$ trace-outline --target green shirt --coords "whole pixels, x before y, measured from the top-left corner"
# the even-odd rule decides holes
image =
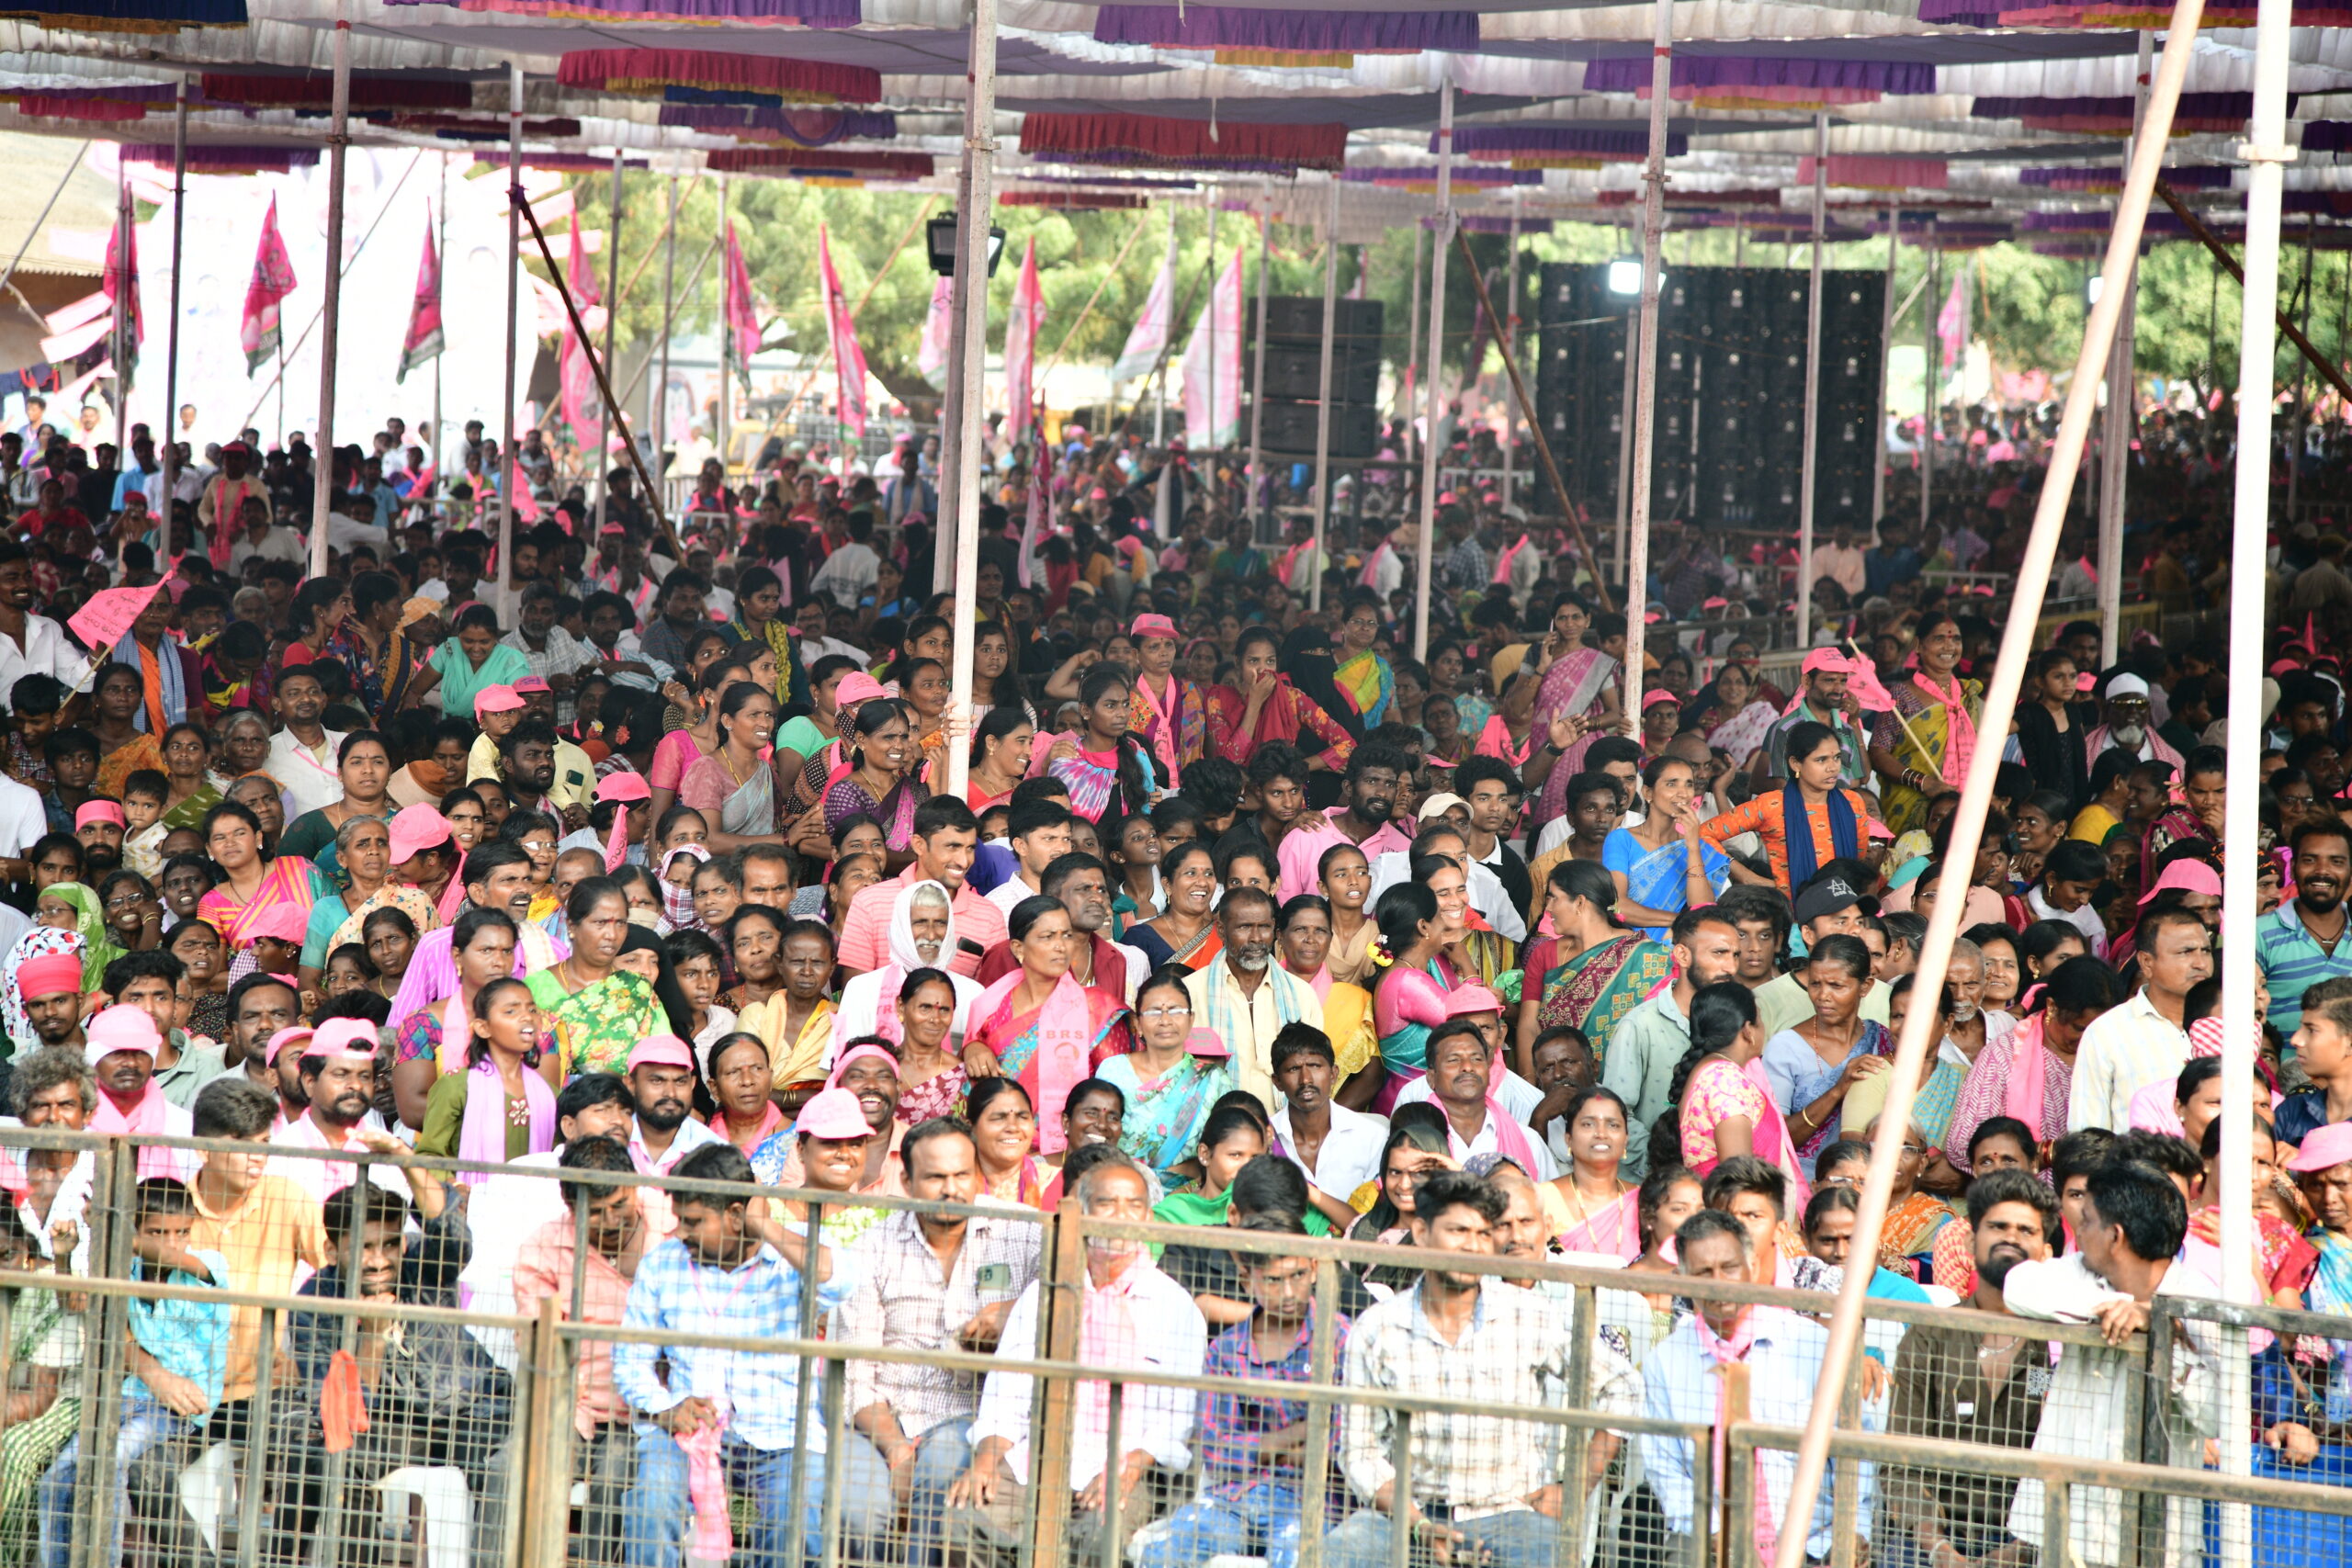
[[[445,1158],[458,1157],[469,1082],[474,1075],[469,1070],[444,1074],[432,1088],[414,1151],[419,1155]],[[506,1102],[506,1159],[514,1160],[531,1153],[527,1099],[508,1096]]]

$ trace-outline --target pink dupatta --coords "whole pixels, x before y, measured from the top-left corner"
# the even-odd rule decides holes
[[[1956,673],[1950,678],[1950,691],[1939,691],[1923,671],[1916,669],[1912,672],[1913,684],[1946,708],[1946,739],[1940,769],[1943,781],[1956,788],[1963,787],[1976,739],[1975,727],[1966,711],[1963,688]]]
[[[1761,1156],[1770,1158],[1788,1178],[1791,1184],[1789,1213],[1801,1214],[1809,1201],[1810,1187],[1801,1160],[1773,1097],[1771,1083],[1759,1057],[1749,1060],[1742,1068],[1743,1076],[1760,1091],[1765,1108],[1754,1134],[1752,1146]]]
[[[1071,1089],[1091,1074],[1090,1057],[1096,1032],[1084,988],[1065,972],[1039,1010],[1035,1053],[1016,1077],[1029,1095],[1037,1121],[1039,1152],[1048,1155],[1061,1151],[1066,1142],[1059,1120]],[[1025,977],[1026,971],[1016,968],[989,986],[974,1006],[972,1017],[988,1020],[991,1029],[1002,1018],[1009,1022],[1011,997]]]
[[[1563,1230],[1556,1238],[1563,1250],[1616,1257],[1629,1263],[1641,1255],[1638,1207],[1639,1192],[1637,1189],[1629,1190],[1593,1215]]]
[[[495,1063],[488,1058],[469,1071],[458,1156],[460,1160],[502,1165],[507,1162],[506,1097]],[[554,1094],[537,1071],[526,1067],[522,1074],[529,1123],[529,1153],[544,1153],[555,1146],[556,1102]],[[460,1172],[455,1179],[469,1187],[488,1179],[485,1172]]]
[[[2005,1088],[2004,1111],[2031,1128],[2037,1139],[2046,1135],[2042,1128],[2047,1058],[2042,1043],[2044,1014],[2037,1013],[2021,1021],[2010,1037],[2011,1060]]]

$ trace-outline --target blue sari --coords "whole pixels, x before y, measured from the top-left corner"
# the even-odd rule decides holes
[[[1673,839],[1655,851],[1646,850],[1629,829],[1615,829],[1604,842],[1602,860],[1605,868],[1626,876],[1626,897],[1633,903],[1664,913],[1679,915],[1687,906],[1688,850],[1679,839]],[[1721,851],[1702,842],[1700,846],[1706,879],[1718,898],[1730,884],[1730,861]],[[1662,943],[1669,940],[1669,930],[1664,927],[1637,928],[1649,939]]]

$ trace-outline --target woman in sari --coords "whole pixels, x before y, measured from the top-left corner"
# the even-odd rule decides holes
[[[199,725],[184,722],[166,728],[162,744],[164,769],[168,783],[165,807],[161,820],[166,829],[198,827],[205,812],[223,797],[209,775],[211,748],[209,737]]]
[[[749,1156],[786,1126],[788,1120],[773,1100],[774,1076],[765,1043],[755,1034],[739,1031],[723,1034],[714,1041],[707,1059],[707,1076],[718,1108],[707,1118],[707,1124]]]
[[[405,913],[418,932],[439,924],[435,907],[419,889],[390,881],[390,840],[387,824],[372,817],[352,817],[344,822],[335,838],[336,858],[345,882],[342,891],[321,896],[311,908],[298,974],[303,987],[319,989],[328,956],[344,944],[360,940],[366,917],[380,909],[397,909]]]
[[[1164,1179],[1174,1168],[1193,1156],[1212,1106],[1235,1085],[1229,1061],[1211,1031],[1196,1031],[1184,970],[1173,967],[1155,971],[1137,989],[1134,1020],[1137,1043],[1133,1053],[1106,1060],[1096,1074],[1126,1097],[1119,1141],[1127,1154]]]
[[[1384,722],[1394,696],[1395,678],[1392,665],[1374,649],[1382,626],[1382,605],[1377,594],[1361,589],[1349,592],[1339,628],[1342,655],[1333,671],[1335,681],[1368,728]]]
[[[1857,937],[1839,934],[1824,937],[1813,946],[1803,986],[1815,1009],[1812,1016],[1768,1039],[1761,1058],[1776,1105],[1802,1157],[1809,1162],[1838,1134],[1847,1097],[1860,1084],[1886,1071],[1894,1046],[1885,1028],[1860,1015],[1860,1003],[1871,981],[1871,953]]]
[[[1975,718],[1984,699],[1981,682],[1961,680],[1956,672],[1962,644],[1960,627],[1953,616],[1937,611],[1925,616],[1919,626],[1916,660],[1910,678],[1889,688],[1895,708],[1875,716],[1870,748],[1871,762],[1883,778],[1882,807],[1884,823],[1898,835],[1925,826],[1929,797],[1960,790],[1977,741]]]
[[[2071,1084],[2081,1036],[2091,1022],[2121,1001],[2120,986],[2112,968],[2085,954],[2056,964],[2040,987],[2036,1005],[2004,1039],[1989,1040],[1966,1073],[1947,1122],[1944,1145],[1955,1168],[1967,1172],[1967,1149],[1980,1124],[1993,1117],[2009,1116],[2024,1123],[2044,1148],[2067,1133]]]
[[[1583,635],[1583,645],[1555,658],[1545,667],[1531,720],[1546,731],[1556,718],[1581,716],[1589,721],[1585,734],[1568,746],[1556,760],[1532,811],[1532,826],[1539,827],[1566,812],[1565,794],[1567,782],[1580,772],[1592,738],[1622,729],[1622,708],[1616,678],[1622,667],[1625,631],[1622,616],[1606,615],[1597,617]]]
[[[1069,974],[1072,930],[1069,914],[1058,900],[1039,894],[1017,903],[1006,923],[1011,952],[1020,967],[989,986],[974,1006],[962,1056],[970,1077],[1005,1077],[1019,1079],[1037,1114],[1044,1153],[1059,1153],[1062,1143],[1061,1115],[1071,1088],[1113,1058],[1134,1049],[1126,1007],[1107,994],[1080,985]]]
[[[729,944],[747,977],[757,961],[754,949],[763,942],[774,942],[774,987],[762,999],[746,1001],[740,1010],[739,1027],[757,1033],[768,1043],[779,1089],[801,1091],[802,1086],[822,1081],[825,1063],[833,1051],[835,1003],[828,996],[835,965],[835,938],[831,930],[812,920],[785,922],[763,906],[745,906],[729,923]]]
[[[1216,685],[1207,692],[1208,718],[1216,755],[1246,767],[1261,745],[1275,741],[1320,747],[1307,754],[1316,767],[1341,773],[1361,737],[1348,727],[1358,716],[1331,682],[1331,663],[1327,643],[1318,629],[1302,626],[1284,645],[1272,630],[1261,626],[1246,629],[1237,642],[1238,686]],[[1319,700],[1301,688],[1301,678],[1319,685],[1324,694]],[[1324,703],[1337,700],[1343,711],[1335,716]]]
[[[1388,1113],[1403,1088],[1427,1075],[1427,1045],[1433,1029],[1447,1021],[1449,995],[1457,978],[1443,956],[1446,947],[1460,934],[1459,913],[1446,909],[1428,886],[1417,878],[1384,890],[1374,908],[1378,932],[1372,948],[1376,973],[1373,984],[1374,1026],[1378,1037],[1379,1057],[1348,1078],[1335,1098],[1350,1109]]]
[[[455,636],[442,642],[428,660],[417,700],[437,690],[444,716],[470,719],[475,714],[475,699],[487,686],[511,684],[532,674],[524,652],[503,643],[496,614],[487,604],[473,604],[458,613]]]
[[[396,1108],[402,1123],[421,1130],[433,1087],[444,1074],[463,1070],[463,1054],[470,1038],[474,1002],[482,987],[498,978],[513,976],[517,939],[516,925],[503,908],[468,908],[458,919],[452,930],[452,953],[458,977],[457,993],[396,1021],[392,1083]]]
[[[1012,791],[1026,777],[1036,731],[1034,723],[1021,706],[994,707],[979,721],[971,741],[965,799],[976,814],[1010,802]]]
[[[1710,748],[1728,754],[1735,768],[1746,768],[1764,743],[1770,731],[1781,716],[1776,706],[1761,698],[1749,668],[1738,663],[1726,663],[1713,682],[1694,697],[1691,722],[1705,730]]]
[[[1618,895],[1615,914],[1653,942],[1667,942],[1673,920],[1690,906],[1703,907],[1718,898],[1731,880],[1729,857],[1700,838],[1700,825],[1693,807],[1697,788],[1695,770],[1679,757],[1664,756],[1652,759],[1642,773],[1650,805],[1642,822],[1632,828],[1612,828],[1603,844],[1601,862],[1614,882]]]
[[[999,1201],[1041,1208],[1047,1179],[1052,1175],[1036,1157],[1037,1120],[1027,1091],[1016,1078],[989,1077],[973,1079],[966,1100],[966,1120],[972,1130],[979,1170],[980,1196]]]
[[[717,854],[754,843],[781,843],[770,742],[775,727],[775,704],[769,691],[752,682],[738,680],[728,686],[718,704],[720,744],[687,768],[678,785],[677,802],[701,813],[709,826],[708,847]]]
[[[526,984],[509,976],[492,978],[475,996],[462,1071],[444,1075],[433,1086],[414,1148],[420,1156],[499,1165],[552,1150],[560,1138],[555,1093],[539,1066],[543,1044],[540,1015]],[[453,1179],[470,1186],[488,1179],[487,1172],[465,1172]]]
[[[384,637],[377,664],[383,692],[379,718],[389,723],[389,716],[412,706],[423,689],[421,679],[443,631],[438,616],[445,606],[430,598],[417,595],[402,603],[396,625]]]
[[[1329,908],[1332,934],[1325,961],[1335,983],[1356,986],[1368,991],[1374,972],[1370,948],[1377,929],[1366,910],[1373,879],[1368,863],[1359,846],[1342,843],[1327,848],[1317,860],[1317,885]]]
[[[679,1023],[691,1028],[691,1010],[679,994],[681,1018],[673,1020],[656,987],[665,968],[657,940],[629,923],[626,895],[609,877],[591,876],[574,886],[564,908],[572,947],[564,961],[530,974],[526,979],[555,1043],[554,1081],[561,1083],[582,1072],[624,1072],[630,1049],[652,1034],[680,1033]],[[644,955],[628,954],[633,945]]]
[[[838,836],[842,826],[854,817],[869,816],[883,826],[888,852],[895,865],[911,857],[912,819],[917,807],[930,795],[929,788],[913,776],[919,759],[904,705],[892,698],[862,705],[850,729],[851,761],[845,771],[839,771],[823,794],[822,810],[828,833]]]
[[[270,752],[271,736],[266,720],[251,709],[238,708],[221,716],[213,738],[212,761],[206,778],[224,798],[236,780],[265,768]]]
[[[1679,1107],[1677,1123],[1684,1166],[1702,1179],[1725,1158],[1750,1155],[1777,1166],[1791,1183],[1792,1201],[1800,1208],[1811,1192],[1804,1170],[1772,1097],[1760,1060],[1765,1043],[1751,992],[1736,979],[1703,987],[1693,997],[1690,1013],[1691,1043],[1672,1077],[1667,1103]]]
[[[1277,918],[1277,956],[1283,969],[1309,984],[1323,1006],[1321,1028],[1334,1048],[1336,1077],[1342,1078],[1366,1066],[1377,1052],[1377,1037],[1373,1026],[1371,995],[1364,987],[1337,980],[1327,961],[1332,946],[1331,908],[1328,900],[1316,894],[1301,894],[1282,904]]]
[[[231,799],[208,810],[200,826],[210,857],[226,876],[199,899],[198,915],[220,931],[232,952],[247,946],[247,925],[263,910],[287,906],[300,912],[306,926],[310,908],[328,891],[324,879],[310,861],[294,855],[264,856],[262,818],[250,807]]]
[[[1919,1189],[1918,1182],[1934,1149],[1933,1142],[1915,1120],[1907,1126],[1901,1145],[1878,1248],[1878,1265],[1903,1278],[1917,1280],[1929,1277],[1921,1266],[1932,1258],[1936,1235],[1956,1218],[1949,1203]],[[1874,1142],[1879,1121],[1873,1117],[1865,1129],[1864,1139]]]
[[[918,968],[906,975],[894,1009],[898,1029],[895,1046],[900,1091],[893,1114],[902,1125],[911,1126],[937,1117],[956,1115],[970,1084],[951,1038],[951,1028],[957,1015],[959,994],[956,983],[965,978],[938,968]]]
[[[203,919],[187,919],[174,926],[166,937],[165,949],[186,965],[193,998],[184,1029],[192,1037],[219,1043],[227,1039],[229,1021],[226,1005],[226,961],[220,934]]]
[[[1631,1112],[1618,1095],[1605,1088],[1592,1085],[1576,1092],[1563,1111],[1571,1158],[1569,1168],[1548,1183],[1544,1206],[1563,1251],[1605,1256],[1628,1263],[1642,1254],[1637,1185],[1620,1179],[1619,1170],[1629,1138]]]
[[[1517,1065],[1523,1077],[1532,1071],[1533,1041],[1542,1031],[1563,1024],[1574,1027],[1593,1042],[1606,1042],[1627,1013],[1671,977],[1671,949],[1619,925],[1613,913],[1619,892],[1610,871],[1598,863],[1569,859],[1552,866],[1545,884],[1545,911],[1555,932],[1548,954],[1541,939],[1530,942],[1529,970],[1543,973],[1541,988],[1523,983],[1517,1028]]]
[[[1139,950],[1155,969],[1174,964],[1197,971],[1211,962],[1223,951],[1212,908],[1219,892],[1215,860],[1209,849],[1197,840],[1188,840],[1170,850],[1162,858],[1159,868],[1167,911],[1148,920],[1128,926],[1124,940]]]
[[[720,745],[718,705],[722,688],[705,686],[695,699],[696,710],[687,723],[667,728],[656,744],[646,769],[650,793],[649,816],[658,826],[677,804],[677,792],[687,771]]]
[[[144,684],[139,669],[127,664],[108,664],[98,673],[93,697],[94,716],[89,728],[97,740],[101,761],[95,781],[96,793],[119,800],[130,773],[143,770],[164,771],[160,738],[138,727],[144,711]]]
[[[899,1038],[901,990],[909,976],[919,971],[942,972],[956,949],[956,926],[950,895],[942,884],[925,879],[901,887],[894,898],[887,939],[889,959],[881,968],[852,976],[842,987],[833,1021],[833,1043],[827,1055],[828,1064],[847,1040],[872,1035],[896,1043]],[[950,1046],[960,1046],[967,1029],[969,1010],[983,988],[968,977],[950,974],[953,1005]]]

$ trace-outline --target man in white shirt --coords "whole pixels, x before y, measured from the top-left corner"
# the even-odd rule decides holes
[[[1423,828],[1408,851],[1381,853],[1373,864],[1373,889],[1366,905],[1370,908],[1385,890],[1409,880],[1411,861],[1425,855],[1452,857],[1464,865],[1469,905],[1505,940],[1516,942],[1525,939],[1528,928],[1522,912],[1514,907],[1493,869],[1470,858],[1466,832],[1441,819],[1449,807],[1467,804],[1451,793],[1430,796],[1419,809]]]
[[[299,1076],[309,1109],[272,1135],[274,1145],[302,1149],[399,1152],[372,1114],[377,1048],[376,1027],[360,1019],[332,1019],[319,1024],[310,1039],[300,1043]],[[322,1202],[356,1179],[358,1167],[340,1161],[288,1158],[273,1162],[273,1169]],[[395,1167],[371,1163],[369,1179],[396,1190],[405,1190],[405,1181]],[[284,1048],[274,1036],[272,1055]]]
[[[2066,1114],[2070,1132],[2096,1126],[2120,1133],[2130,1126],[2132,1097],[2149,1084],[2177,1077],[2190,1051],[2184,1021],[2188,992],[2213,974],[2211,934],[2195,910],[2177,908],[2144,915],[2136,929],[2136,958],[2143,987],[2123,1005],[2103,1013],[2082,1032]]]
[[[1023,802],[1012,808],[1009,820],[1010,845],[1017,860],[1015,874],[985,894],[1009,919],[1021,901],[1042,893],[1045,870],[1056,858],[1071,851],[1072,814],[1066,807],[1049,797]]]
[[[275,710],[285,727],[271,739],[268,770],[288,795],[288,819],[334,804],[345,796],[337,755],[344,735],[325,728],[320,720],[327,702],[322,686],[314,672],[299,666],[282,672],[274,699]]]
[[[833,549],[810,580],[810,591],[830,592],[845,604],[854,606],[875,587],[880,557],[870,546],[873,525],[870,513],[856,512],[848,516],[849,539]]]
[[[1307,1177],[1309,1201],[1337,1226],[1352,1224],[1354,1213],[1349,1200],[1359,1188],[1376,1178],[1388,1127],[1386,1119],[1349,1110],[1330,1100],[1330,1089],[1337,1071],[1333,1048],[1326,1033],[1311,1023],[1286,1024],[1276,1035],[1272,1049],[1273,1082],[1283,1100],[1272,1117],[1282,1152]]]
[[[28,674],[51,674],[65,684],[71,692],[85,687],[98,661],[78,651],[56,620],[30,613],[35,592],[29,557],[24,547],[13,539],[0,539],[0,709],[9,709],[16,682]]]

